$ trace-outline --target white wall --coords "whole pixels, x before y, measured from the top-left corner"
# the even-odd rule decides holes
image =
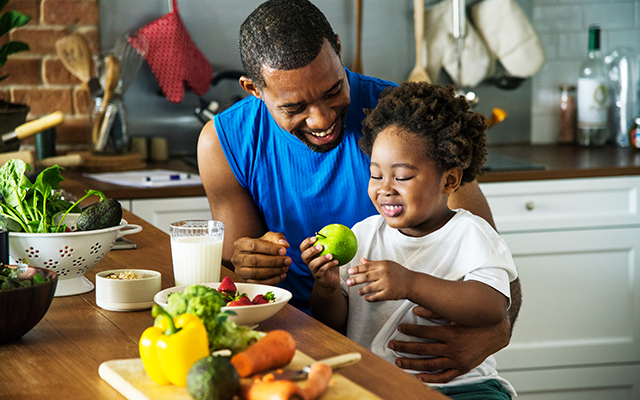
[[[532,0],[533,7],[532,22],[538,32],[545,47],[547,62],[542,71],[533,78],[532,103],[531,138],[532,143],[555,143],[557,139],[558,123],[559,84],[576,84],[582,59],[586,57],[588,50],[588,26],[596,22],[601,28],[601,48],[604,56],[620,46],[629,46],[640,52],[640,1],[622,0]]]
[[[398,82],[405,80],[414,65],[413,0],[365,0],[364,5],[363,30],[363,65],[366,74]],[[182,103],[174,104],[157,94],[159,87],[146,63],[123,98],[128,109],[129,131],[134,136],[164,136],[168,138],[172,155],[194,154],[198,135],[202,125],[192,113],[198,105],[198,96],[187,92]],[[241,68],[237,45],[237,37],[240,24],[262,0],[178,0],[179,9],[186,26],[198,46],[210,61],[216,72]],[[509,114],[507,120],[487,132],[489,143],[528,142],[530,137],[531,79],[521,87],[511,91],[501,90],[487,82],[474,89],[479,96],[480,102],[476,111],[489,116],[493,107],[505,108]],[[168,12],[167,0],[108,0],[100,2],[101,19],[100,28],[102,49],[111,48],[117,37],[125,32],[136,30]],[[312,0],[323,11],[342,40],[344,64],[349,68],[353,60],[355,35],[353,0]],[[227,81],[211,89],[204,97],[208,100],[229,101],[230,94],[243,93],[236,82]],[[531,0],[515,0],[529,16],[532,12]],[[424,0],[427,5],[441,0]],[[479,0],[467,0],[470,5]],[[440,73],[444,80],[446,74]]]

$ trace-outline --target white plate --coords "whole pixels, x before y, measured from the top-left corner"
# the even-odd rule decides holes
[[[243,283],[235,283],[239,293],[246,293],[251,299],[258,294],[264,294],[270,291],[274,293],[276,302],[256,305],[231,307],[222,307],[222,311],[229,310],[236,312],[237,316],[230,316],[229,319],[240,325],[246,325],[253,326],[269,318],[278,312],[291,299],[292,295],[289,291],[278,287],[266,285]],[[180,292],[190,285],[182,285],[169,288],[158,292],[154,297],[154,301],[159,305],[163,307],[167,306],[169,293]],[[220,283],[203,283],[201,285],[217,289]]]

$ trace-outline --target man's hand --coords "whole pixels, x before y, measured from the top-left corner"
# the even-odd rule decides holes
[[[246,237],[238,239],[234,242],[234,249],[231,260],[235,268],[235,272],[242,278],[244,282],[271,285],[276,285],[286,278],[286,273],[292,263],[291,258],[286,255],[289,244],[282,233],[268,232],[259,239],[254,239]]]
[[[428,372],[440,371],[436,373],[426,373],[416,375],[421,381],[429,383],[446,383],[452,379],[468,372],[483,362],[487,357],[508,345],[510,336],[510,328],[509,323],[506,319],[500,324],[488,327],[469,327],[453,323],[445,326],[432,326],[401,324],[398,328],[402,333],[411,336],[436,340],[432,343],[426,343],[391,341],[388,346],[396,351],[414,354],[435,356],[435,358],[421,359],[397,358],[396,365],[402,368]],[[412,311],[421,318],[440,319],[437,315],[422,307],[417,306]]]

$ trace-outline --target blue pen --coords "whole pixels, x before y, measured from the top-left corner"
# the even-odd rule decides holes
[[[159,175],[151,176],[147,176],[145,179],[146,182],[164,182],[169,181],[186,180],[191,178],[191,174],[187,173],[182,173],[178,174]]]

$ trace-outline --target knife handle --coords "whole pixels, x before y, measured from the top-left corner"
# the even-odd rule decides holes
[[[317,362],[325,364],[331,367],[333,370],[354,364],[361,360],[361,354],[357,352],[349,353],[317,361]]]
[[[14,132],[15,132],[17,139],[21,140],[34,134],[42,131],[56,126],[62,123],[64,119],[63,113],[61,111],[57,111],[46,116],[33,121],[28,122],[17,127]]]

